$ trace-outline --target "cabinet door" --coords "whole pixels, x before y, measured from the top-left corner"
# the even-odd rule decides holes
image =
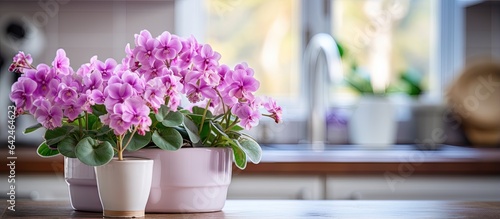
[[[228,195],[228,199],[302,199],[306,200],[313,199],[324,199],[324,177],[311,175],[306,176],[296,175],[291,176],[285,175],[276,176],[268,175],[259,175],[243,176],[233,175],[232,181],[229,188]]]
[[[358,200],[472,200],[487,201],[491,200],[500,201],[500,177],[494,176],[410,176],[406,178],[391,178],[381,175],[359,176],[328,176],[326,180],[326,199],[336,199],[347,200],[351,199]]]

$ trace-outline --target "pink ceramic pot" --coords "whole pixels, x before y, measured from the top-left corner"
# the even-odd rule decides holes
[[[64,157],[64,169],[65,181],[67,182],[69,191],[71,205],[75,210],[84,211],[102,212],[102,208],[98,193],[96,181],[94,168],[92,166],[88,166],[79,161],[77,158],[70,158]]]
[[[228,187],[231,181],[232,165],[232,150],[228,148],[182,148],[177,151],[166,151],[159,149],[145,149],[130,153],[131,156],[147,158],[154,160],[153,174],[153,178],[150,196],[146,208],[146,212],[207,212],[218,211],[222,209],[225,203]]]

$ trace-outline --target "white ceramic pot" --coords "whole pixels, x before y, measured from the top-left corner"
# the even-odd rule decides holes
[[[121,161],[119,161],[115,158],[107,164],[95,167],[96,177],[100,200],[101,200],[103,209],[103,216],[108,217],[144,217],[146,204],[150,193],[153,171],[153,160],[141,158],[132,158],[128,157]]]
[[[163,213],[186,212],[211,212],[221,210],[224,206],[226,199],[228,187],[231,181],[232,167],[232,150],[229,148],[182,148],[176,151],[166,151],[159,149],[144,149],[131,153],[132,156],[148,158],[154,160],[153,177],[151,192],[146,209],[147,212],[159,212]]]
[[[386,148],[392,146],[396,140],[397,123],[396,118],[396,111],[392,103],[386,97],[378,96],[363,96],[358,103],[356,108],[348,123],[350,140],[350,143],[373,148]]]
[[[99,197],[96,184],[94,167],[90,166],[84,164],[76,158],[70,158],[64,157],[64,172],[65,180],[68,185],[71,206],[75,210],[83,211],[102,212],[102,206]]]

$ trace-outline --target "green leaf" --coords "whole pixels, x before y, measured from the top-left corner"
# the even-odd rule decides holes
[[[232,131],[228,131],[228,133],[227,133],[229,138],[234,139],[239,139],[243,134],[238,132]]]
[[[249,160],[255,164],[258,164],[261,160],[262,154],[262,150],[259,144],[254,140],[246,136],[242,135],[238,140],[242,150],[244,151],[247,156]]]
[[[42,127],[43,127],[42,124],[38,123],[25,129],[23,133],[26,134],[33,132],[37,130]]]
[[[189,136],[190,141],[193,143],[197,143],[200,141],[200,137],[198,135],[198,128],[194,122],[189,119],[190,118],[185,117],[183,123],[184,126],[186,131]]]
[[[143,136],[136,133],[132,136],[132,138],[130,142],[126,147],[127,150],[130,151],[136,151],[148,145],[151,140],[152,136],[151,132],[145,132],[147,133]],[[131,133],[129,132],[125,135],[124,140],[125,144],[126,143],[130,137]]]
[[[117,144],[116,143],[116,136],[113,134],[112,134],[106,133],[108,134],[101,135],[97,135],[94,137],[96,140],[109,142],[111,144],[113,148],[115,148]]]
[[[205,109],[197,106],[193,106],[192,110],[193,114],[198,115],[199,115],[203,116],[205,114],[205,119],[206,118],[213,118],[213,114],[208,110],[207,109],[206,115],[205,113]]]
[[[91,106],[92,110],[92,114],[98,117],[99,116],[103,115],[107,113],[107,111],[104,105],[95,105]]]
[[[190,111],[186,109],[180,108],[178,111],[184,114],[190,114],[191,112]]]
[[[245,169],[247,164],[246,155],[245,153],[240,146],[236,143],[233,143],[229,145],[231,145],[233,153],[233,158],[234,162],[239,169]]]
[[[97,128],[101,127],[102,123],[101,123],[99,118],[93,114],[89,114],[88,117],[88,127],[91,129],[99,129]]]
[[[174,127],[171,127],[178,131],[181,135],[184,141],[185,140],[189,140],[189,136],[185,128],[183,127],[185,126],[178,126]],[[163,129],[166,127],[161,128]]]
[[[199,135],[201,139],[206,139],[209,135],[211,132],[211,126],[209,121],[208,121],[204,123],[202,127],[202,130],[200,131],[200,135]]]
[[[153,135],[152,136],[152,140],[155,144],[157,146],[162,149],[166,150],[170,150],[172,151],[177,150],[181,147],[183,143],[183,139],[181,135],[178,131],[173,128],[171,128],[167,127],[167,128],[154,131]]]
[[[228,136],[227,135],[223,130],[222,126],[220,126],[220,124],[212,122],[213,121],[210,121],[211,127],[212,127],[216,134],[224,136]]]
[[[44,138],[47,145],[55,145],[67,137],[76,127],[74,126],[61,126],[63,127],[59,127],[52,130],[47,130],[45,133]]]
[[[199,125],[202,121],[202,116],[200,115],[192,114],[188,114],[188,117],[197,125]]]
[[[168,114],[170,110],[168,106],[164,105],[163,105],[158,109],[158,113],[155,114],[155,117],[158,122],[163,122],[167,116],[167,114]]]
[[[163,125],[167,127],[173,127],[178,126],[182,124],[184,119],[183,114],[179,112],[170,111],[164,118],[164,119],[162,122]]]
[[[340,57],[343,58],[346,52],[342,44],[340,44],[337,40],[336,45],[337,43],[337,47],[339,54]]]
[[[74,158],[76,158],[75,149],[76,151],[76,146],[78,143],[78,142],[74,137],[70,136],[68,136],[57,144],[57,148],[61,154],[67,157]]]
[[[112,146],[109,142],[105,141],[104,142],[98,141],[89,137],[86,137],[79,141],[76,147],[76,157],[82,162],[90,166],[98,166],[103,165],[111,161],[114,155],[114,151]]]
[[[232,131],[236,131],[236,132],[244,130],[244,128],[238,125],[236,125],[232,127],[231,130]]]
[[[49,146],[45,143],[47,142],[42,142],[37,149],[37,154],[42,157],[49,158],[49,157],[53,157],[59,154],[59,151],[57,149],[53,149],[49,148]]]

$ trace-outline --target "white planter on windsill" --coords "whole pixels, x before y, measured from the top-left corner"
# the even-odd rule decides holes
[[[64,172],[65,180],[68,185],[71,206],[75,210],[83,211],[102,212],[102,206],[100,201],[95,178],[95,174],[94,167],[90,166],[84,164],[76,158],[70,158],[64,157]]]
[[[367,146],[367,148],[387,148],[391,146],[395,143],[396,139],[397,124],[396,117],[396,111],[394,106],[386,97],[378,96],[363,96],[360,100],[349,121],[349,134],[351,143],[363,146]]]
[[[228,187],[231,181],[232,169],[232,150],[228,148],[182,148],[176,151],[166,151],[159,149],[144,149],[131,153],[134,157],[142,157],[154,160],[154,173],[150,197],[146,209],[147,212],[171,213],[190,212],[211,212],[221,210],[224,206],[226,200]]]
[[[143,217],[145,214],[145,208],[150,193],[153,171],[153,160],[138,158],[125,158],[124,160],[120,161],[115,158],[112,161],[104,165],[95,167],[97,185],[103,208],[103,216],[108,217]]]

